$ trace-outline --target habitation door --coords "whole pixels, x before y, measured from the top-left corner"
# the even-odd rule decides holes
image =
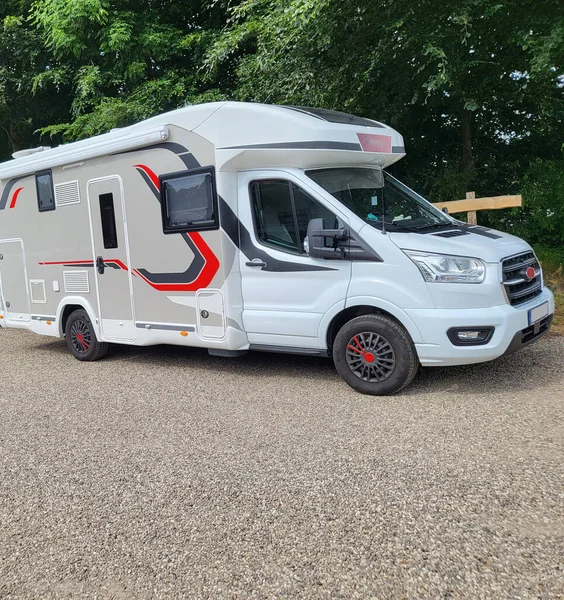
[[[135,329],[133,299],[127,226],[122,180],[118,175],[88,181],[87,187],[90,216],[95,279],[96,283],[99,309],[100,329],[105,340],[130,341],[135,338]]]

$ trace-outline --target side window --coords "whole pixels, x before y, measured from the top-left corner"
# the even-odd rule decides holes
[[[104,245],[104,249],[110,249],[118,247],[117,233],[115,217],[113,193],[107,193],[99,196],[101,221]]]
[[[264,243],[282,250],[298,253],[298,240],[292,204],[291,183],[284,181],[271,181],[267,180],[252,183],[253,207],[258,238]]]
[[[161,176],[161,189],[163,221],[163,227],[164,233],[173,233],[200,230],[217,229],[219,225],[218,218],[217,202],[215,190],[214,170],[209,168],[174,174]]]
[[[51,171],[46,171],[41,173],[37,173],[35,177],[38,202],[38,210],[41,212],[55,210],[55,204],[53,182]]]
[[[260,241],[279,249],[297,253],[304,253],[304,240],[307,235],[307,230],[310,219],[322,218],[325,228],[330,229],[339,228],[339,223],[337,217],[297,186],[287,181],[274,180],[252,182],[251,187],[254,215],[257,235]]]

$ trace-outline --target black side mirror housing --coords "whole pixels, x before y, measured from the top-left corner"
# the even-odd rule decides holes
[[[323,218],[316,218],[309,221],[307,231],[307,241],[306,250],[309,256],[313,258],[338,259],[344,258],[345,248],[337,244],[340,241],[348,239],[349,235],[347,229],[324,229]],[[334,243],[332,247],[327,247],[324,240],[328,238],[333,239]]]
[[[442,212],[448,215],[449,213],[448,209],[447,207],[443,207],[442,210]]]

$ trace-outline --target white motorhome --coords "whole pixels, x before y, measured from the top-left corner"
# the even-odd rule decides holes
[[[207,348],[212,355],[233,356],[253,350],[333,357],[338,372],[355,390],[376,395],[396,392],[411,382],[419,366],[461,365],[491,360],[531,343],[548,331],[554,310],[554,297],[543,285],[541,268],[530,246],[519,238],[483,227],[469,226],[444,214],[384,170],[405,155],[402,135],[381,123],[327,110],[225,102],[187,107],[105,135],[58,147],[23,151],[0,167],[0,326],[27,329],[39,334],[64,337],[71,353],[80,360],[99,360],[111,343],[142,345],[169,344]]]

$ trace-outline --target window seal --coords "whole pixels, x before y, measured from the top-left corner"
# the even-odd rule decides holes
[[[56,205],[54,187],[53,176],[52,169],[47,169],[42,171],[34,173],[37,199],[38,211],[41,212],[48,212],[56,210]],[[42,208],[40,204],[39,187],[38,178],[44,176],[49,176],[50,180],[50,184],[52,201],[52,206],[46,208]]]
[[[159,198],[161,206],[162,225],[164,234],[173,234],[204,231],[218,230],[220,226],[219,221],[219,210],[215,168],[214,166],[208,166],[163,174],[159,176]],[[208,173],[211,177],[213,215],[214,215],[213,223],[206,225],[196,225],[172,228],[168,226],[167,204],[164,192],[165,188],[164,184],[168,181],[185,177],[195,176]]]

